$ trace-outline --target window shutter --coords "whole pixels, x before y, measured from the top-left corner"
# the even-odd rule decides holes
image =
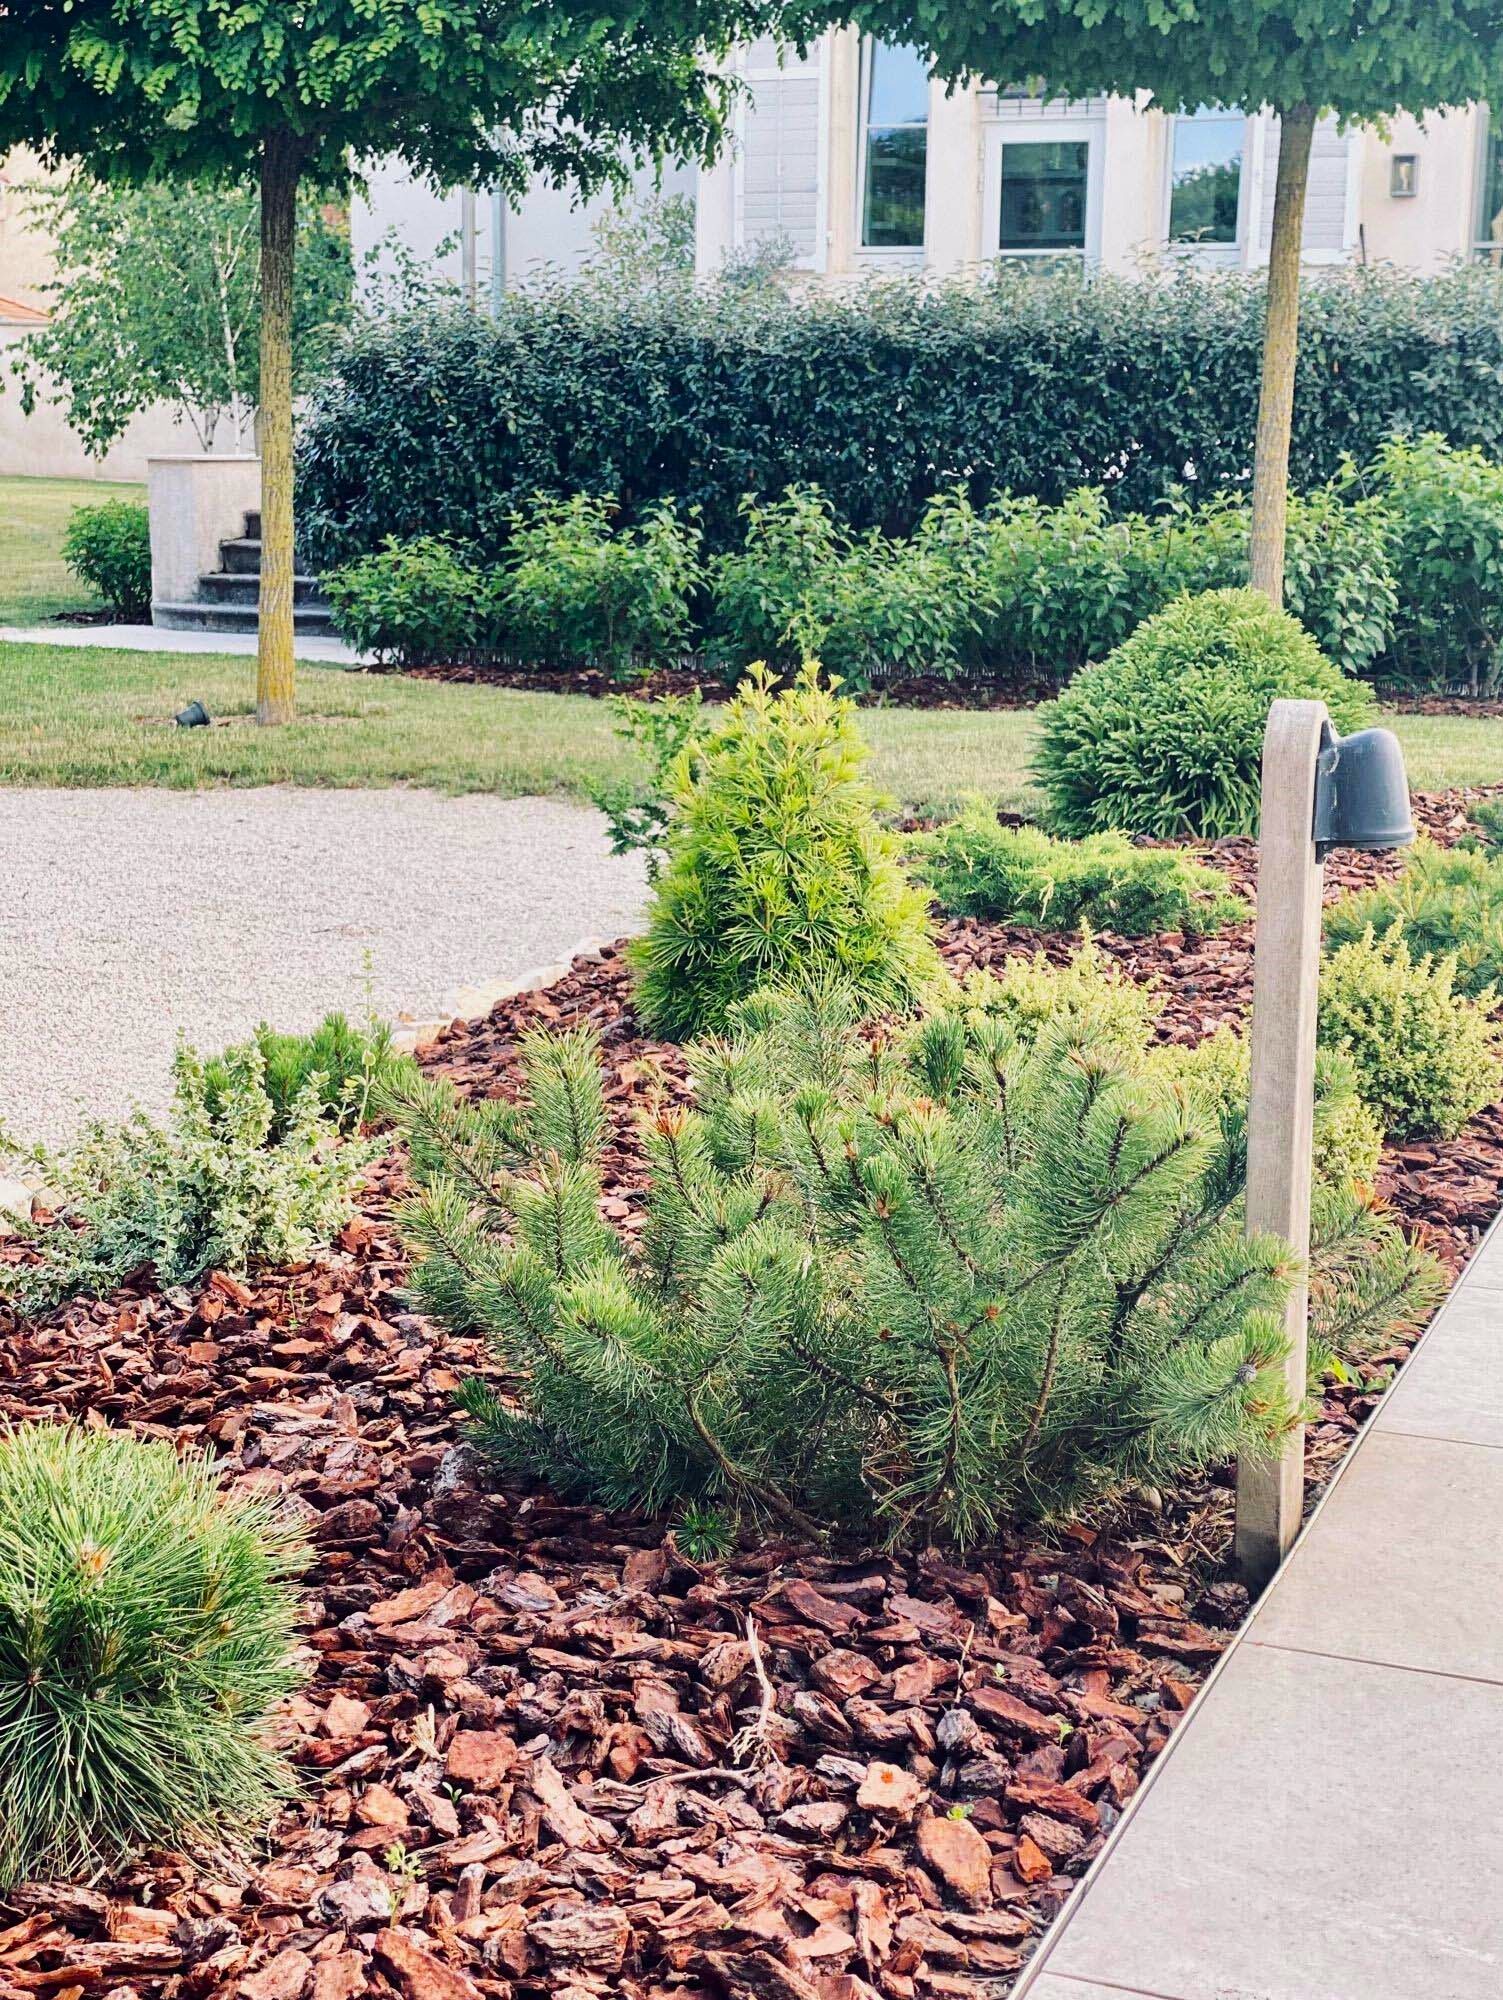
[[[1303,238],[1303,252],[1327,259],[1348,254],[1352,247],[1348,231],[1348,183],[1352,135],[1339,132],[1334,116],[1321,119],[1313,133]],[[1279,121],[1268,118],[1258,249],[1260,259],[1266,260],[1270,245],[1279,148]]]
[[[747,248],[781,237],[791,242],[799,266],[816,269],[822,262],[820,179],[821,75],[818,50],[804,63],[790,50],[786,64],[779,66],[775,45],[765,37],[749,47],[744,70],[750,96],[742,107],[737,161],[738,239]]]

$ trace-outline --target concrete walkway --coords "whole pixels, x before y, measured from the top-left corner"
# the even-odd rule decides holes
[[[218,633],[173,630],[149,625],[75,625],[50,624],[39,627],[0,626],[0,643],[46,644],[69,647],[173,653],[253,656],[258,648],[255,633]],[[366,660],[345,642],[331,636],[297,635],[294,641],[294,656],[302,661],[361,666]]]
[[[1494,1229],[1350,1456],[1275,1582],[1014,1994],[1013,2000],[1441,2000],[1499,2000],[1503,1980],[1503,1224]]]
[[[599,814],[556,799],[449,798],[411,788],[364,792],[271,787],[182,793],[158,790],[0,790],[0,1121],[21,1141],[66,1142],[89,1117],[120,1117],[135,1100],[160,1111],[170,1095],[169,1063],[180,1032],[207,1053],[245,1036],[263,1017],[282,1029],[305,1030],[332,1008],[420,1021],[484,1010],[481,997],[461,991],[565,961],[580,944],[636,928],[645,898],[640,860],[611,857]]]

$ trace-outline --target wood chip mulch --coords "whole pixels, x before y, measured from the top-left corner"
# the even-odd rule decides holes
[[[250,1864],[167,1855],[93,1888],[30,1884],[0,1900],[0,1995],[114,1996],[116,2000],[349,2000],[362,1992],[413,2000],[942,2000],[999,1997],[1091,1859],[1246,1610],[1246,1592],[1228,1577],[1229,1475],[1140,1495],[1094,1528],[1019,1539],[964,1560],[760,1541],[719,1564],[693,1563],[661,1525],[489,1481],[460,1434],[453,1393],[486,1357],[406,1311],[393,1207],[406,1186],[396,1153],[376,1173],[341,1241],[306,1267],[162,1294],[145,1279],[104,1301],[77,1300],[48,1323],[0,1324],[0,1419],[69,1415],[213,1448],[230,1484],[281,1494],[306,1522],[314,1550],[303,1621],[312,1677],[282,1724],[306,1790]],[[478,1095],[514,1089],[517,1039],[529,1026],[591,1021],[601,1030],[616,1128],[605,1211],[629,1228],[644,1177],[628,1114],[648,1087],[687,1091],[681,1056],[639,1034],[619,951],[582,957],[558,984],[442,1032],[424,1060]],[[1489,1112],[1456,1141],[1389,1150],[1384,1190],[1459,1265],[1503,1200],[1503,1111]],[[1215,939],[1101,940],[1104,950],[1166,989],[1166,1033],[1187,1039],[1246,1009],[1252,927]],[[1312,1488],[1327,1476],[1370,1411],[1393,1351],[1353,1383],[1331,1387],[1307,1447]],[[1040,945],[1034,934],[952,924],[943,947],[956,969]],[[1431,830],[1453,839],[1464,821],[1461,794],[1423,802]],[[1393,864],[1356,858],[1338,871],[1347,886]],[[1216,857],[1245,883],[1252,857],[1235,843]]]

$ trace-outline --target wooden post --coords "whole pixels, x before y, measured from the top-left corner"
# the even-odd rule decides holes
[[[1284,1369],[1292,1401],[1302,1403],[1307,1391],[1307,1261],[1309,1251],[1314,1087],[1323,871],[1313,840],[1314,797],[1325,706],[1315,701],[1281,699],[1272,703],[1263,748],[1248,1138],[1246,1225],[1249,1234],[1276,1234],[1289,1244],[1300,1265],[1285,1311],[1289,1350]],[[1261,1585],[1276,1570],[1298,1532],[1303,1512],[1303,1425],[1290,1432],[1277,1458],[1243,1458],[1237,1468],[1235,1545],[1238,1567],[1251,1585]]]

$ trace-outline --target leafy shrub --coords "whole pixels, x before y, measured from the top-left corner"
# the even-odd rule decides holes
[[[151,555],[148,508],[143,503],[115,500],[74,509],[64,534],[62,553],[67,569],[98,591],[114,614],[125,622],[142,622],[150,618],[152,595]]]
[[[977,507],[1007,492],[1057,505],[1082,485],[1106,488],[1115,511],[1151,511],[1187,482],[1200,495],[1247,491],[1253,454],[1265,303],[1262,275],[1184,273],[1167,283],[1002,270],[991,280],[893,280],[848,295],[711,285],[602,293],[563,285],[507,294],[497,316],[427,310],[359,326],[314,394],[299,433],[299,509],[311,561],[322,572],[379,546],[385,537],[430,533],[487,550],[504,545],[511,515],[536,493],[621,495],[629,521],[668,496],[699,515],[711,553],[738,545],[742,496],[770,499],[792,485],[818,485],[847,529],[912,535],[930,498],[962,481]],[[1497,274],[1477,268],[1425,280],[1381,270],[1325,275],[1303,297],[1290,477],[1300,493],[1336,478],[1348,454],[1365,463],[1387,435],[1435,430],[1503,457],[1503,318]]]
[[[1339,731],[1363,722],[1372,708],[1371,690],[1339,673],[1293,619],[1251,590],[1226,590],[1180,599],[1144,624],[1105,661],[1081,674],[1059,698],[1042,711],[1037,771],[1049,799],[1049,825],[1072,837],[1111,829],[1163,838],[1210,838],[1254,832],[1257,823],[1261,750],[1270,703],[1279,696],[1323,699]]]
[[[721,555],[711,566],[712,609],[709,648],[711,656],[736,671],[759,659],[790,669],[813,657],[846,685],[859,688],[879,677],[953,672],[965,609],[947,553],[931,540],[893,541],[877,532],[853,537],[834,521],[828,502],[815,488],[791,487],[775,501],[744,503],[745,539],[740,549]]]
[[[306,1087],[312,1082],[320,1111],[346,1135],[360,1130],[400,1071],[412,1068],[411,1057],[394,1049],[390,1025],[373,1019],[363,1027],[354,1026],[343,1013],[332,1012],[309,1034],[280,1033],[262,1022],[253,1035],[262,1066],[265,1091],[273,1109],[267,1142],[277,1146],[285,1140]],[[212,1116],[218,1116],[233,1099],[237,1086],[234,1070],[245,1050],[238,1047],[204,1063],[205,1096]]]
[[[287,1582],[302,1563],[300,1544],[265,1501],[221,1494],[208,1457],[116,1432],[34,1424],[0,1435],[0,1890],[23,1878],[85,1879],[148,1849],[252,1836],[294,1787],[263,1731],[271,1711],[302,1679],[291,1654],[295,1600]]]
[[[689,644],[689,602],[698,582],[698,529],[679,520],[668,500],[647,509],[636,526],[614,527],[615,500],[577,493],[564,501],[540,500],[514,518],[498,597],[510,645],[528,658],[545,663],[607,666],[620,673],[637,660],[680,655]]]
[[[772,502],[744,501],[745,542],[711,562],[710,654],[734,670],[757,658],[788,667],[815,656],[849,685],[864,686],[878,677],[953,672],[961,666],[988,676],[1057,682],[1108,653],[1176,595],[1241,585],[1248,574],[1249,516],[1245,502],[1226,497],[1195,507],[1179,495],[1160,515],[1113,515],[1102,489],[1080,489],[1055,507],[1005,494],[978,511],[962,486],[934,496],[909,540],[853,535],[839,524],[826,497],[814,487],[794,487]],[[1291,503],[1287,558],[1289,606],[1338,664],[1353,672],[1365,670],[1389,639],[1396,590],[1387,552],[1388,516],[1376,499],[1347,501],[1326,489]]]
[[[174,1064],[175,1090],[169,1125],[163,1129],[141,1113],[118,1125],[95,1124],[66,1159],[38,1149],[31,1155],[58,1198],[58,1222],[26,1225],[40,1261],[0,1270],[0,1295],[27,1311],[45,1308],[78,1292],[102,1293],[149,1264],[164,1287],[188,1283],[211,1267],[240,1273],[257,1261],[295,1262],[332,1237],[349,1217],[354,1187],[379,1144],[341,1139],[338,1122],[323,1111],[321,1077],[310,1072],[289,1104],[279,1108],[267,1086],[266,1059],[258,1040],[221,1057],[211,1077],[195,1052],[180,1048]]]
[[[440,1084],[423,1084],[408,1111],[422,1137],[421,1201],[410,1217],[419,1298],[442,1322],[491,1334],[510,1394],[472,1388],[466,1401],[499,1459],[611,1504],[735,1506],[804,1534],[827,1524],[897,1540],[987,1538],[1016,1516],[1066,1514],[1133,1479],[1166,1478],[1271,1444],[1294,1417],[1277,1373],[1290,1262],[1282,1244],[1242,1235],[1238,1150],[1190,1094],[1153,1075],[1144,1054],[1057,1020],[1032,1037],[959,992],[923,1019],[881,1035],[861,1030],[845,997],[754,999],[733,1012],[731,1036],[693,1049],[694,1107],[660,1105],[641,1120],[653,1178],[638,1256],[601,1221],[599,1160],[606,1122],[593,1044],[579,1034],[528,1051],[528,1100],[508,1108],[508,1130]],[[1351,1198],[1332,1209],[1342,1260],[1317,1294],[1316,1342],[1345,1344],[1350,1327],[1381,1339],[1422,1293],[1428,1267],[1368,1205]]]
[[[1410,851],[1398,878],[1342,898],[1325,912],[1324,929],[1328,945],[1336,947],[1360,938],[1367,930],[1384,936],[1397,928],[1412,953],[1452,958],[1457,992],[1472,998],[1503,984],[1503,857],[1461,848],[1445,849],[1423,839]]]
[[[679,775],[692,779],[693,767],[681,761],[702,739],[710,724],[697,689],[684,697],[664,697],[650,702],[625,696],[614,698],[615,733],[636,751],[643,769],[637,778],[598,784],[590,789],[591,800],[606,815],[611,853],[620,856],[636,852],[644,854],[649,881],[657,881],[673,815],[672,792]]]
[[[939,973],[923,895],[903,876],[897,841],[876,823],[875,797],[860,774],[866,754],[850,702],[822,686],[813,664],[779,695],[765,669],[754,669],[693,758],[675,765],[670,795],[675,813],[644,936],[629,948],[637,976],[637,1008],[649,1031],[676,1039],[723,1025],[733,1002],[763,985],[791,984],[806,989],[838,977],[872,1008],[908,1005]]]
[[[1393,559],[1403,584],[1385,673],[1418,685],[1467,686],[1475,693],[1494,685],[1503,661],[1503,461],[1495,440],[1492,460],[1479,449],[1457,449],[1435,430],[1415,440],[1393,439],[1379,448],[1369,475],[1393,520]]]
[[[972,800],[955,821],[915,838],[911,845],[919,876],[945,910],[1061,932],[1086,927],[1137,937],[1172,930],[1201,936],[1252,914],[1245,900],[1228,892],[1224,875],[1173,850],[1140,848],[1120,834],[1092,835],[1078,842],[1058,841],[1033,827],[1005,828],[985,800]]]
[[[1316,1054],[1313,1153],[1315,1179],[1339,1190],[1372,1183],[1379,1165],[1384,1135],[1379,1119],[1361,1097],[1356,1067],[1348,1055],[1335,1048],[1319,1047]],[[1195,1045],[1170,1045],[1152,1052],[1150,1060],[1161,1071],[1197,1093],[1229,1128],[1233,1120],[1245,1128],[1250,1083],[1250,1046],[1246,1039],[1228,1026],[1221,1028]]]
[[[1351,674],[1368,674],[1390,643],[1403,596],[1407,600],[1409,581],[1395,557],[1392,513],[1382,499],[1345,497],[1332,486],[1290,496],[1285,556],[1284,604],[1334,665]],[[1241,584],[1248,573],[1244,564],[1226,583]]]
[[[380,662],[404,666],[443,664],[468,659],[493,623],[489,580],[437,536],[422,535],[406,541],[388,538],[382,548],[329,573],[323,580],[336,631],[356,649]]]
[[[1413,957],[1399,929],[1380,939],[1369,929],[1329,953],[1321,978],[1319,1030],[1322,1041],[1348,1055],[1355,1067],[1362,1096],[1397,1136],[1454,1135],[1478,1111],[1494,1100],[1503,1086],[1503,1043],[1487,1012],[1496,997],[1489,989],[1472,999],[1455,992],[1455,961],[1450,958]]]

